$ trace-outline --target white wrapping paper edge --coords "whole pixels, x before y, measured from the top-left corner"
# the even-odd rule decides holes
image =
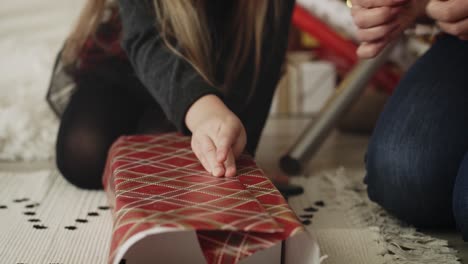
[[[190,264],[202,264],[206,263],[196,234],[196,230],[181,230],[177,228],[160,227],[156,227],[138,233],[129,238],[119,247],[113,261],[113,264],[119,264],[122,259],[128,254],[137,243],[149,238],[157,239],[156,235],[160,235],[159,239],[165,234],[167,235],[175,232],[180,234],[173,234],[173,236],[184,236],[182,243],[175,239],[166,243],[156,245],[159,249],[165,251],[160,247],[170,247],[174,246],[180,249],[185,255],[180,255],[181,259],[175,259],[172,263],[167,259],[163,260],[165,264],[180,263],[187,263],[181,262],[184,257],[190,260]],[[305,231],[294,235],[286,240],[285,247],[285,264],[319,264],[323,258],[321,259],[319,245],[309,232]],[[257,256],[269,250],[276,250],[281,253],[281,241],[271,248],[257,252],[251,256],[244,259],[238,264],[243,264],[258,263]],[[146,249],[141,257],[144,258],[143,254],[149,253]],[[163,257],[166,252],[157,256]],[[128,260],[127,264],[135,264]],[[155,263],[153,258],[151,263]],[[138,264],[143,263],[138,260]],[[269,264],[274,262],[267,261]],[[183,246],[187,244],[190,246]]]

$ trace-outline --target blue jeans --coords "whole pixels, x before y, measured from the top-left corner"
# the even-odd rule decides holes
[[[392,214],[405,221],[418,227],[449,227],[455,225],[462,234],[464,240],[468,242],[468,43],[451,36],[443,36],[436,43],[409,71],[398,86],[381,115],[370,142],[367,154],[366,163],[367,174],[364,181],[368,186],[369,199],[379,204]]]

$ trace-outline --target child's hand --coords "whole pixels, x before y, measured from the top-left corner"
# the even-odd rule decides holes
[[[192,133],[192,148],[195,154],[206,170],[216,177],[223,177],[221,176],[231,177],[236,175],[236,169],[235,160],[244,150],[246,143],[246,134],[245,129],[239,118],[227,108],[221,100],[217,96],[211,95],[206,95],[197,100],[190,108],[186,114],[185,123]]]
[[[435,0],[431,0],[427,7],[427,14],[436,21],[441,30],[447,33],[458,37],[463,40],[468,40],[468,1],[464,0],[451,0],[445,1]]]
[[[358,28],[358,39],[362,42],[357,51],[358,56],[362,58],[369,58],[374,57],[382,51],[389,43],[395,39],[405,30],[414,24],[417,19],[425,15],[425,10],[428,0],[352,0],[352,15]]]

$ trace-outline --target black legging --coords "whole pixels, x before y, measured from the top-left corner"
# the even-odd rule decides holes
[[[58,169],[69,182],[78,187],[88,189],[102,189],[101,179],[109,147],[119,136],[123,135],[154,132],[155,131],[166,132],[175,130],[174,126],[168,121],[159,106],[134,75],[130,65],[114,61],[109,61],[110,67],[100,67],[102,70],[95,70],[84,73],[77,77],[77,90],[72,96],[68,105],[62,117],[57,139],[56,152],[56,161]]]

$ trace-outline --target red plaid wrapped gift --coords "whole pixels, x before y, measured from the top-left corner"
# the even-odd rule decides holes
[[[109,259],[109,263],[149,263],[249,263],[319,263],[318,246],[310,238],[282,196],[249,155],[241,156],[237,162],[238,176],[231,178],[216,178],[207,173],[191,150],[190,138],[174,133],[155,135],[125,136],[118,139],[110,149],[103,179],[104,186],[113,210],[114,218],[114,226]]]

